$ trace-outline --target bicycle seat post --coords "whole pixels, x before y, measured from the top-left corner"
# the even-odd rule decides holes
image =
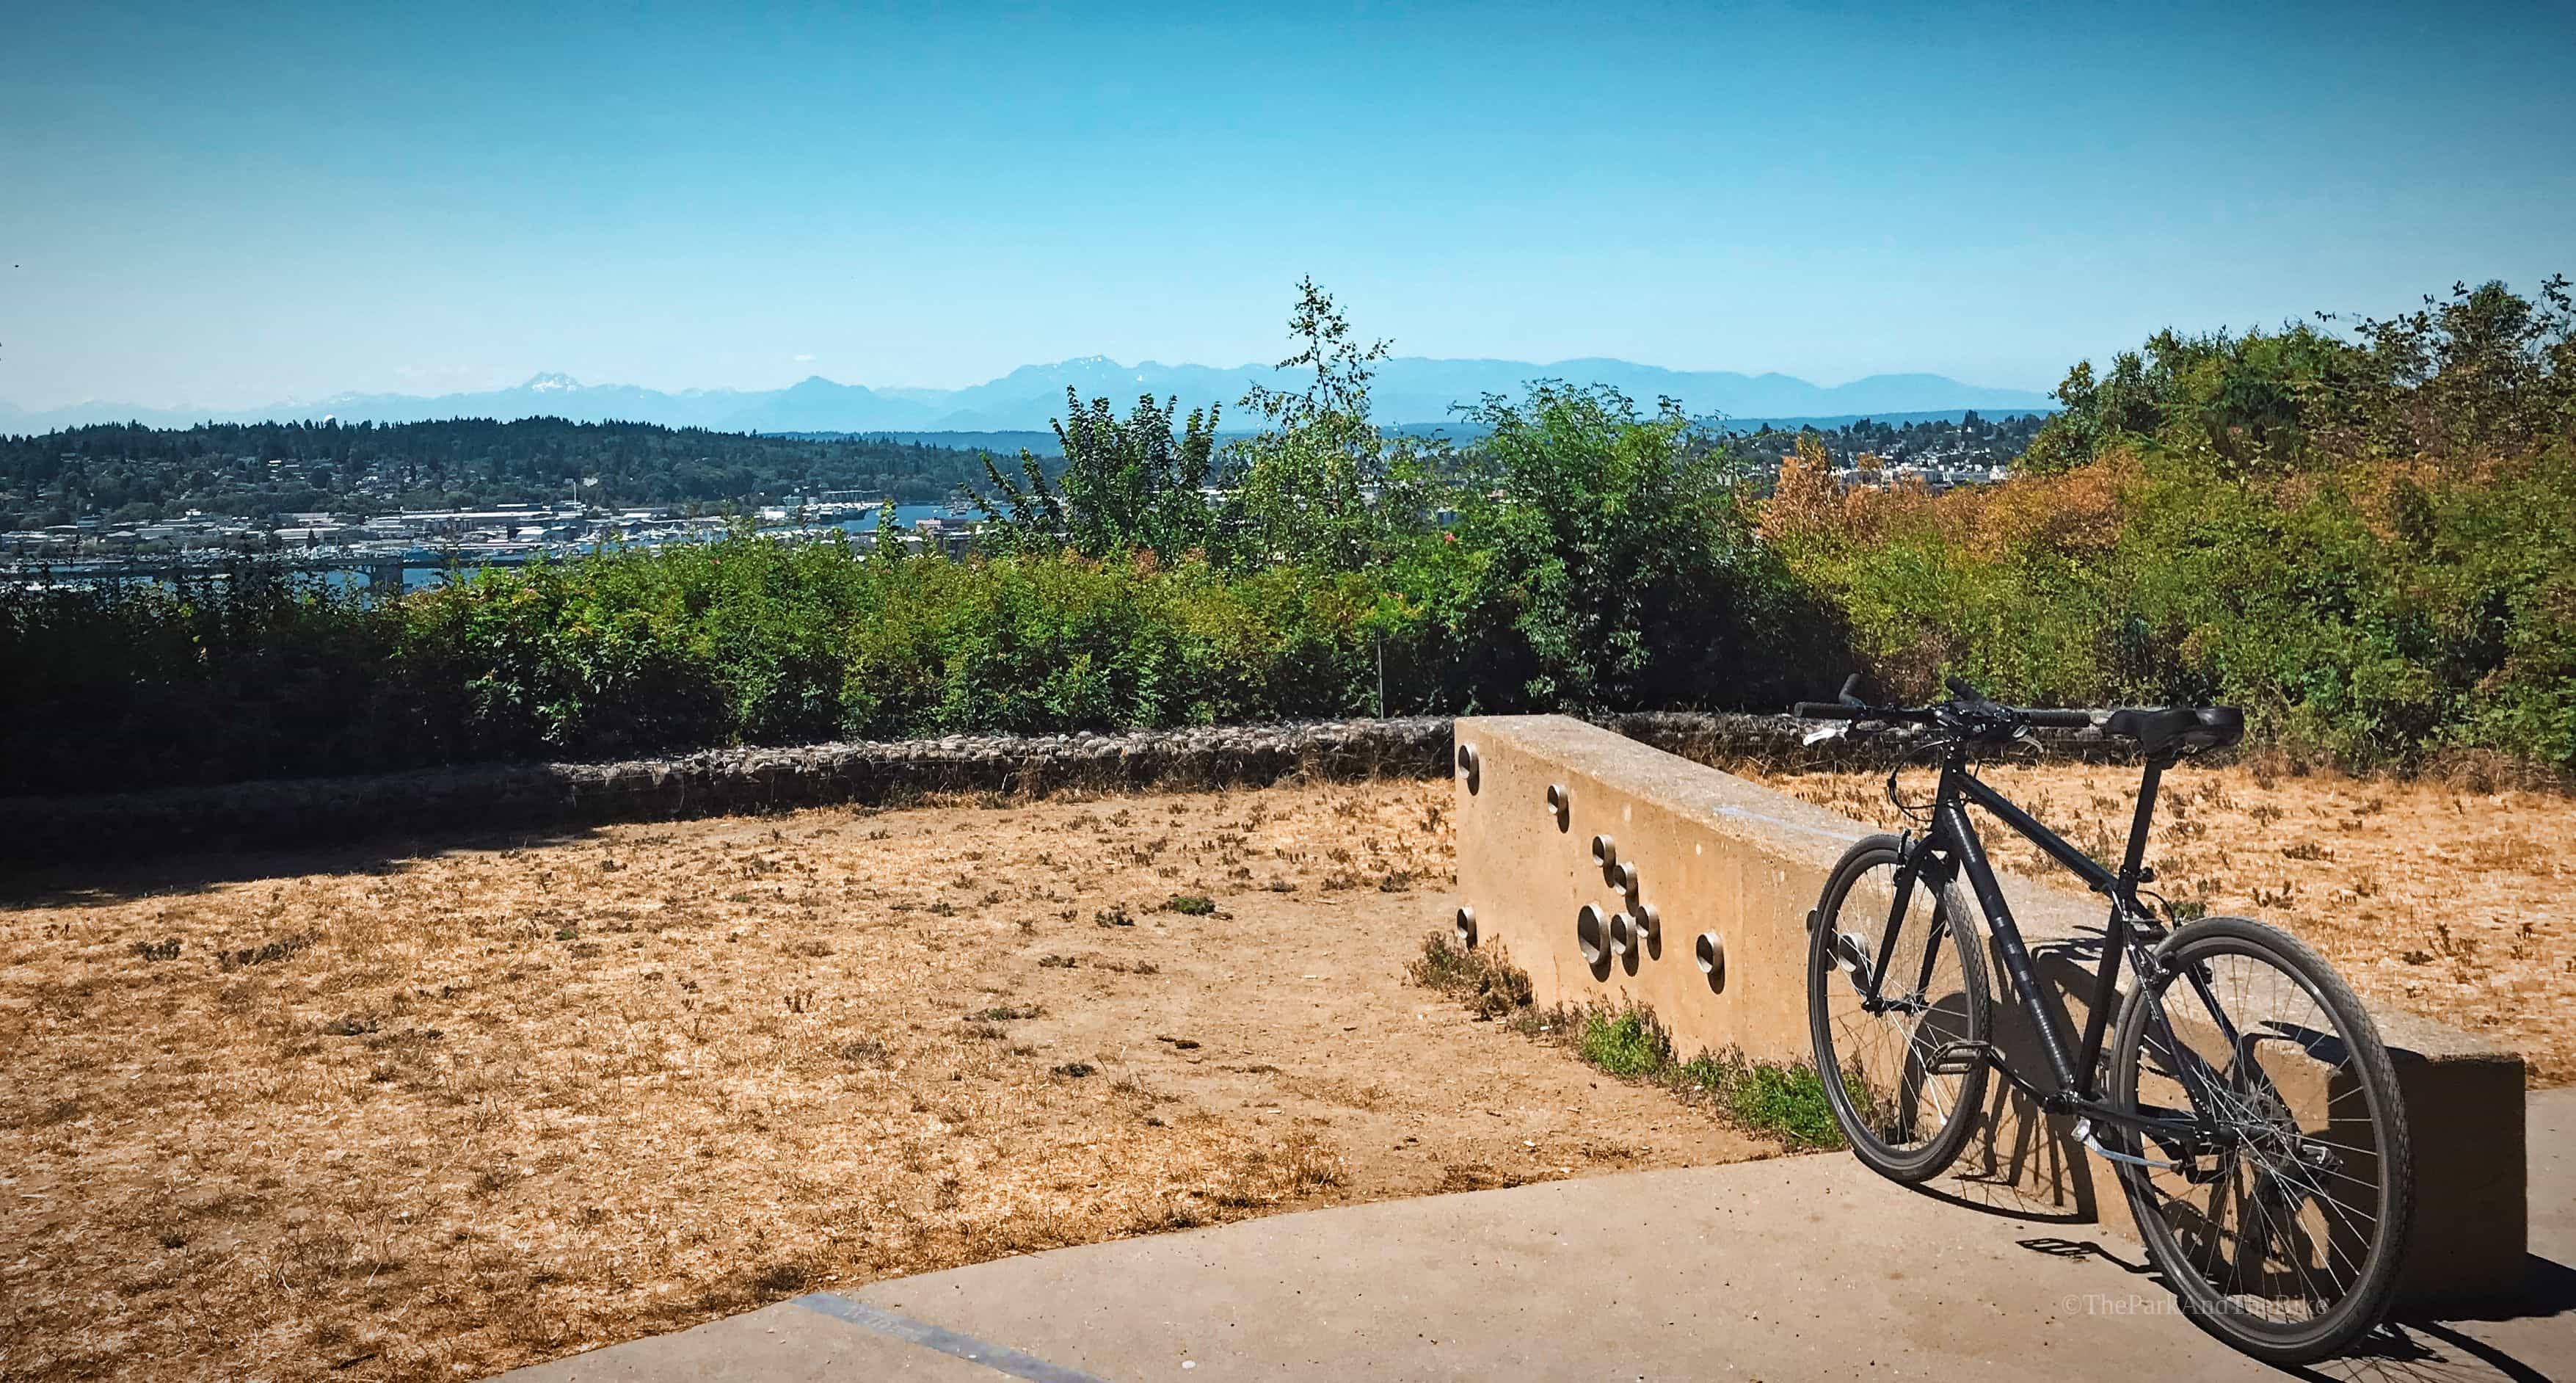
[[[2147,757],[2134,809],[2131,833],[2119,874],[2120,896],[2114,898],[2115,904],[2126,902],[2126,897],[2143,878],[2144,856],[2162,774],[2170,761],[2160,754]]]

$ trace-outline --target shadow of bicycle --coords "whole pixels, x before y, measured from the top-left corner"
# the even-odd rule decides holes
[[[2039,1226],[2098,1226],[2098,1236],[2042,1235],[2018,1241],[2023,1248],[2054,1258],[2102,1262],[2145,1280],[2141,1285],[2170,1300],[2169,1288],[2137,1247],[2125,1195],[2110,1168],[2092,1158],[2073,1135],[2073,1120],[2049,1114],[2000,1077],[1992,1079],[1971,1140],[1951,1170],[1913,1190],[1946,1203]],[[2339,1359],[2283,1372],[2294,1377],[2349,1383],[2522,1383],[2554,1377],[2522,1357],[2537,1334],[2559,1338],[2571,1333],[2560,1318],[2576,1315],[2576,1269],[2533,1255],[2520,1292],[2489,1300],[2445,1306],[2391,1320]],[[2063,992],[2089,985],[2100,947],[2099,937],[2080,937],[2033,949],[2042,980]],[[1994,1044],[2019,1072],[2043,1072],[2047,1065],[2025,1010],[2006,999],[1995,1006]],[[2553,1359],[2565,1351],[2554,1344],[2546,1352]]]
[[[2507,1323],[2550,1321],[2576,1312],[2576,1270],[2535,1255],[2528,1258],[2524,1289],[2516,1295],[2456,1306],[2434,1316],[2408,1315],[2381,1325],[2343,1356],[2313,1365],[2279,1370],[2288,1377],[2344,1383],[2542,1383],[2555,1376],[2517,1356],[2511,1342],[2480,1338],[2474,1331]],[[2021,1248],[2068,1262],[2096,1261],[2149,1281],[2157,1292],[2169,1295],[2169,1285],[2135,1248],[2112,1250],[2096,1240],[2046,1236],[2016,1241]]]
[[[1936,1198],[1983,1212],[2037,1223],[2084,1224],[2100,1219],[2106,1194],[2115,1220],[2125,1226],[2127,1214],[2116,1184],[2074,1138],[2072,1120],[2049,1114],[1997,1074],[1989,1078],[1986,1096],[1971,1140],[1948,1172],[1917,1189]],[[1992,1042],[2017,1071],[2031,1074],[2048,1068],[2026,1009],[2004,996],[1995,1004]],[[2086,940],[2037,948],[2034,954],[2044,977],[2064,988],[2084,973]],[[1990,960],[1989,973],[2003,974],[2000,958]],[[2098,952],[2098,938],[2089,943]]]

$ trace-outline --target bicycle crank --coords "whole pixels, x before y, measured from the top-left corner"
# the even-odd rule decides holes
[[[2095,1134],[2089,1117],[2078,1118],[2073,1130],[2073,1135],[2078,1143],[2096,1155],[2115,1162],[2150,1168],[2183,1172],[2188,1176],[2193,1169],[2187,1164],[2158,1160],[2109,1149],[2101,1144]]]

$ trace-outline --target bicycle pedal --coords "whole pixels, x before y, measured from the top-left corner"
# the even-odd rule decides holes
[[[2343,1164],[2343,1159],[2330,1147],[2322,1143],[2303,1140],[2293,1149],[2292,1160],[2307,1170],[2330,1173],[2339,1171]]]
[[[1965,1075],[1971,1073],[1990,1059],[1986,1044],[1962,1041],[1945,1044],[1934,1052],[1926,1061],[1923,1069],[1927,1074],[1942,1075]]]
[[[1864,990],[1869,986],[1871,964],[1861,939],[1853,933],[1841,933],[1836,936],[1832,951],[1835,965],[1851,976],[1854,984]]]

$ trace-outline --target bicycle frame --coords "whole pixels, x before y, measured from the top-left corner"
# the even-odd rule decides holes
[[[2042,1089],[2018,1073],[1988,1045],[1979,1057],[2049,1113],[2077,1115],[2149,1135],[2168,1148],[2196,1149],[2213,1133],[2206,1121],[2182,1111],[2124,1109],[2105,1102],[2096,1078],[2124,955],[2145,982],[2154,963],[2140,924],[2151,920],[2138,901],[2136,886],[2153,878],[2142,862],[2161,777],[2172,759],[2149,759],[2145,768],[2122,865],[2116,872],[2096,862],[1973,774],[1965,742],[1946,748],[1930,832],[1905,850],[1896,875],[1894,903],[1862,999],[1874,1011],[1886,1002],[1880,993],[1917,880],[1927,883],[1945,907],[1947,886],[1964,871],[2054,1079],[2054,1089]],[[2109,918],[2088,1016],[2076,1050],[2070,1056],[2063,1029],[2071,1023],[2062,1001],[2047,993],[1966,808],[1971,803],[1983,809],[2111,900]],[[2177,1071],[2197,1106],[2211,1107],[2200,1061],[2184,1060]],[[2234,1045],[2237,1036],[2199,974],[2185,973]],[[1929,984],[1943,929],[1935,925],[1926,944],[1917,991]],[[2188,1047],[2175,1041],[2160,1006],[2152,1015],[2168,1052],[2187,1053]]]

